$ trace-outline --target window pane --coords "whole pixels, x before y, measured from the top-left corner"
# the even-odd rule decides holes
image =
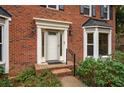
[[[2,44],[0,44],[0,61],[2,61]]]
[[[84,5],[84,13],[85,15],[89,15],[89,11],[90,9],[89,5]]]
[[[99,53],[100,57],[102,55],[108,55],[108,34],[104,33],[100,33],[99,36]]]
[[[57,9],[56,8],[56,5],[48,5],[48,7],[53,8]]]
[[[103,9],[104,14],[103,12],[104,18],[105,19],[107,19],[108,11],[108,6],[106,5],[104,5],[104,11]]]
[[[44,32],[42,32],[42,57],[44,57]]]
[[[88,33],[87,38],[88,38],[87,41],[88,39],[88,44],[93,44],[93,33]]]
[[[62,56],[62,33],[60,33],[60,56]]]
[[[2,26],[0,26],[0,43],[2,43]]]
[[[88,45],[87,48],[87,55],[89,56],[93,56],[93,45]]]

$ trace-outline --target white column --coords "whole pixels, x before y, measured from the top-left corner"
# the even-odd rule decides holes
[[[83,60],[85,60],[85,59],[87,56],[87,34],[84,28],[84,33],[83,38],[84,36],[83,40],[84,38],[83,43],[84,56]]]
[[[5,63],[5,73],[9,73],[9,20],[7,20],[9,19],[5,20],[5,24],[3,34],[3,38],[4,36],[3,41],[3,60]]]
[[[42,58],[41,52],[42,54],[41,49],[42,49],[41,46],[41,40],[42,34],[41,36],[42,32],[41,34],[41,28],[37,26],[37,64],[41,64],[41,56]]]
[[[111,29],[108,35],[108,55],[111,55],[112,53],[112,31]]]
[[[98,59],[99,55],[99,35],[98,28],[95,28],[94,36],[93,39],[94,37],[93,43],[94,41],[94,47],[93,50],[94,48],[93,53],[94,51],[93,56],[95,59]]]
[[[67,36],[67,30],[69,29],[65,29],[63,35],[63,41],[64,39],[63,44],[63,52],[62,50],[63,54],[62,52],[63,55],[64,63],[66,63],[66,52],[68,39]]]

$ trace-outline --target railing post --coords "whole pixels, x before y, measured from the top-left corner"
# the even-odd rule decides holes
[[[74,53],[74,77],[76,73],[75,74],[76,70],[76,62],[75,64],[76,60],[76,55]]]

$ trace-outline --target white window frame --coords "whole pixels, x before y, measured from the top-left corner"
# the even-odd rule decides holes
[[[47,5],[47,7],[48,9],[59,10],[59,5],[56,5],[56,8],[52,8]]]
[[[109,20],[110,18],[110,6],[109,5],[105,5],[107,6],[107,18],[102,18],[105,20]]]
[[[85,14],[83,15],[85,16],[92,17],[92,5],[88,5],[89,7],[89,15]],[[83,4],[82,6],[84,6]]]
[[[92,56],[88,56],[87,53],[87,33],[93,33],[93,39],[94,45],[93,52],[93,56],[92,57],[96,59],[100,58],[99,57],[99,33],[107,33],[108,35],[108,55],[104,55],[100,57],[105,58],[111,57],[110,56],[112,53],[112,43],[111,45],[112,41],[112,32],[111,28],[107,28],[110,30],[108,31],[99,31],[99,27],[94,27],[95,29],[95,31],[86,31],[87,28],[83,27],[84,31],[83,35],[84,39],[83,41],[84,45],[83,46],[84,51],[84,55],[83,59],[84,57],[84,61],[86,57],[90,57]]]
[[[5,73],[9,73],[9,21],[11,21],[11,18],[9,17],[5,17],[0,15],[0,17],[4,18],[4,23],[1,23],[0,21],[0,26],[2,26],[2,33],[3,31],[2,36],[2,46],[3,44],[2,51],[2,62],[1,60],[0,65],[3,65],[5,68]],[[5,37],[5,38],[4,39],[4,37]]]

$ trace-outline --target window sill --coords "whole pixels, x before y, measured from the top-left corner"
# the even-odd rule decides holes
[[[5,62],[0,61],[0,65],[1,65],[5,64]]]

